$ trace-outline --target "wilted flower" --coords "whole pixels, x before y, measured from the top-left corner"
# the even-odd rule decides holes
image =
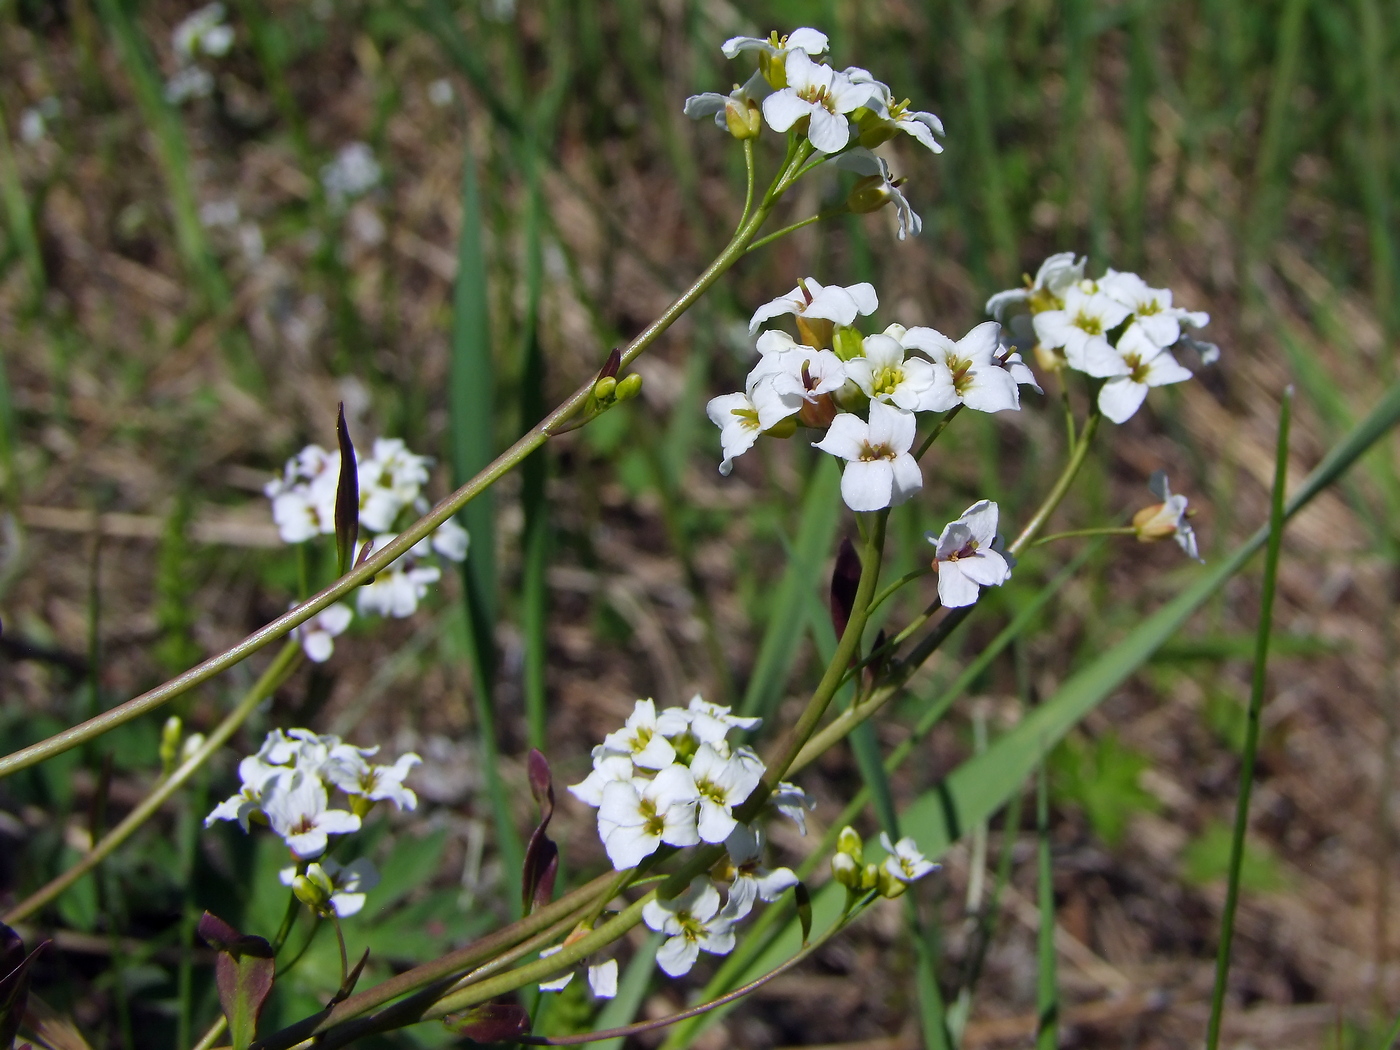
[[[888,163],[881,157],[864,148],[856,147],[835,158],[835,165],[863,176],[848,195],[847,205],[851,211],[858,214],[876,211],[888,204],[894,204],[897,216],[897,236],[901,241],[910,235],[916,236],[921,232],[922,222],[900,189],[905,180],[893,178]]]

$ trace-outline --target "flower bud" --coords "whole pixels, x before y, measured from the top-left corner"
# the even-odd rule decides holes
[[[878,871],[876,881],[876,887],[880,895],[888,899],[894,899],[902,895],[907,889],[907,884],[894,876],[887,868],[881,867]]]
[[[1067,359],[1061,350],[1052,348],[1047,348],[1038,342],[1034,348],[1034,354],[1040,368],[1045,371],[1057,374],[1067,367]]]
[[[864,214],[877,211],[893,201],[893,193],[883,176],[877,174],[864,177],[857,181],[848,195],[846,202],[847,209],[853,213]]]
[[[606,402],[612,400],[618,383],[614,376],[605,376],[597,380],[593,388],[593,395],[600,402]]]
[[[832,350],[843,361],[849,361],[858,357],[864,356],[863,345],[863,337],[857,329],[851,326],[842,326],[835,329],[832,336]]]
[[[181,764],[190,760],[194,755],[204,744],[206,739],[203,733],[193,733],[184,742],[180,750],[180,754],[179,759]]]
[[[835,880],[852,892],[858,892],[861,876],[860,866],[849,854],[839,852],[833,855],[831,862],[832,873]]]
[[[180,745],[183,729],[182,720],[177,716],[170,716],[164,723],[161,734],[158,752],[163,774],[168,775],[173,768]]]
[[[868,891],[876,888],[879,883],[881,868],[873,862],[866,863],[861,873],[861,878],[860,887],[862,891]]]
[[[1174,538],[1178,531],[1179,514],[1173,512],[1166,503],[1158,503],[1139,510],[1132,518],[1131,525],[1135,531],[1139,542],[1148,543]]]
[[[726,103],[726,123],[729,133],[738,140],[752,139],[758,136],[762,126],[761,112],[756,101],[750,98],[742,100],[730,98]]]
[[[614,392],[615,399],[619,402],[632,399],[640,393],[643,385],[643,379],[641,374],[633,372],[618,382]]]
[[[312,862],[308,867],[305,873],[294,876],[292,883],[292,890],[297,899],[319,914],[325,915],[330,912],[330,901],[334,888],[333,882],[320,865]]]
[[[848,856],[855,865],[859,866],[863,860],[863,842],[860,836],[852,826],[846,826],[839,834],[836,846],[838,854]]]
[[[796,430],[798,421],[794,415],[780,421],[773,426],[762,432],[766,436],[782,439],[791,438]]]

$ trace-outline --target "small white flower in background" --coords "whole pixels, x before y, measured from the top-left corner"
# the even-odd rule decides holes
[[[48,131],[48,124],[61,114],[61,104],[55,96],[46,96],[35,105],[24,109],[19,124],[20,139],[30,146],[44,138]]]
[[[250,827],[250,820],[254,814],[261,814],[265,796],[274,783],[284,775],[290,775],[291,771],[270,766],[257,755],[242,758],[239,767],[241,786],[239,792],[218,804],[203,821],[206,828],[221,820],[237,821],[246,833]]]
[[[932,411],[945,411],[957,402],[951,380],[939,373],[930,361],[917,357],[906,357],[906,343],[900,341],[906,332],[901,326],[891,325],[885,333],[865,337],[862,343],[863,356],[855,357],[845,363],[847,374],[867,397],[890,404],[907,412]]]
[[[200,206],[199,213],[200,224],[208,228],[234,227],[239,222],[241,214],[237,202],[231,199],[206,202]]]
[[[634,708],[626,720],[623,728],[615,731],[605,738],[603,746],[610,751],[630,755],[632,762],[641,769],[660,770],[672,765],[676,757],[675,749],[671,743],[660,731],[654,699],[637,700]]]
[[[319,868],[333,888],[327,903],[338,918],[346,918],[356,914],[362,910],[366,901],[367,893],[378,885],[380,877],[370,858],[360,857],[345,866],[330,858],[324,858],[308,867],[308,874],[313,867]],[[297,873],[295,865],[279,870],[279,879],[283,885],[292,886]]]
[[[1119,355],[1115,353],[1107,338],[1108,333],[1126,320],[1130,313],[1130,309],[1103,292],[1088,292],[1078,285],[1066,289],[1063,308],[1035,313],[1033,320],[1035,332],[1041,344],[1048,349],[1063,349],[1069,367],[1094,377],[1106,377],[1124,374],[1125,368]]]
[[[843,499],[853,511],[873,511],[904,502],[922,488],[922,477],[917,463],[910,453],[915,434],[915,415],[873,400],[869,406],[869,423],[850,413],[837,414],[824,439],[812,446],[848,461],[843,471],[841,485]]]
[[[719,892],[707,877],[696,877],[685,892],[670,901],[654,899],[644,906],[643,919],[648,927],[667,936],[656,957],[659,968],[673,978],[682,976],[691,970],[701,950],[720,955],[729,953],[736,943],[732,927],[752,909],[753,887],[750,881],[733,884],[722,911]]]
[[[1025,303],[1034,314],[1051,309],[1063,309],[1064,297],[1069,288],[1082,280],[1087,259],[1082,257],[1077,258],[1072,251],[1052,255],[1043,262],[1034,279],[1027,287],[1003,291],[995,294],[986,303],[986,312],[998,321],[1006,323],[1012,307]]]
[[[634,867],[658,848],[662,842],[675,846],[696,845],[700,840],[697,832],[695,806],[697,799],[694,781],[685,765],[671,765],[660,771],[652,781],[636,778],[626,782],[618,781],[605,784],[597,816],[599,833],[614,869],[621,871]]]
[[[760,864],[764,842],[762,830],[738,823],[725,841],[726,852],[735,871],[733,881],[737,883],[742,880],[752,883],[752,888],[740,892],[770,903],[778,899],[781,894],[798,883],[795,873],[786,867],[769,870]]]
[[[697,120],[712,116],[716,125],[723,130],[732,130],[731,115],[747,124],[750,103],[759,104],[772,90],[761,71],[755,73],[742,85],[737,85],[727,94],[708,92],[688,97],[683,110],[685,116]]]
[[[347,629],[353,617],[350,607],[338,602],[327,607],[293,630],[293,635],[300,640],[305,656],[314,662],[323,663],[329,659],[334,649],[334,639]]]
[[[660,716],[664,732],[673,737],[689,732],[697,742],[708,745],[722,755],[728,755],[727,735],[733,729],[749,730],[758,727],[763,720],[758,717],[748,717],[731,714],[731,708],[706,701],[697,693],[690,700],[686,709],[672,708],[665,709]]]
[[[377,752],[378,748],[364,749],[342,744],[332,749],[322,771],[326,780],[340,789],[352,798],[352,807],[357,811],[368,811],[368,804],[378,801],[390,801],[399,811],[411,811],[417,807],[417,795],[404,784],[406,777],[423,759],[413,751],[403,754],[391,765],[371,765],[365,761],[366,756]]]
[[[939,600],[946,609],[974,605],[983,586],[1000,586],[1010,578],[1011,572],[1006,557],[996,549],[998,506],[993,501],[981,500],[965,511],[958,519],[946,525],[940,536],[935,539],[930,532],[927,538],[936,548],[935,563],[938,573]]]
[[[167,101],[178,106],[191,99],[208,97],[214,91],[214,77],[206,70],[198,66],[188,66],[176,72],[164,85],[164,95]]]
[[[454,88],[450,80],[446,78],[439,78],[429,84],[427,90],[427,96],[431,104],[439,108],[445,107],[450,104],[455,96]]]
[[[908,235],[918,236],[922,228],[922,221],[899,188],[905,180],[893,178],[888,163],[881,157],[862,147],[856,147],[835,158],[836,166],[863,176],[848,196],[847,204],[854,213],[874,212],[888,203],[894,204],[897,217],[897,237],[903,241]]]
[[[845,287],[823,285],[811,278],[804,278],[792,291],[761,306],[750,319],[749,330],[752,335],[764,321],[774,317],[791,314],[801,318],[831,321],[838,325],[851,325],[858,315],[870,315],[878,306],[878,297],[873,286],[864,282]]]
[[[562,976],[548,982],[540,982],[539,990],[553,992],[561,991],[571,983],[577,969],[585,969],[589,986],[595,998],[604,999],[614,998],[617,993],[618,964],[616,959],[608,959],[601,963],[584,965],[565,972]],[[556,945],[539,952],[541,958],[547,958],[561,951],[565,945]]]
[[[263,490],[272,502],[272,514],[283,542],[298,543],[334,532],[335,497],[338,484],[340,456],[338,451],[328,452],[313,443],[287,461],[282,477],[268,483]]]
[[[430,458],[409,452],[401,438],[379,438],[374,441],[372,455],[358,462],[358,476],[360,503],[359,521],[372,531],[381,532],[390,529],[401,510],[415,501],[428,479]]]
[[[730,755],[722,755],[708,743],[702,743],[690,761],[689,770],[698,799],[697,827],[700,838],[707,843],[724,842],[737,825],[731,809],[745,801],[761,781],[764,769],[762,761],[749,748],[739,747]]]
[[[431,546],[434,551],[454,562],[464,562],[468,552],[470,539],[468,531],[454,518],[449,518],[431,534]]]
[[[909,884],[929,873],[938,869],[939,865],[927,860],[918,848],[913,838],[909,837],[902,838],[896,843],[891,841],[888,833],[881,831],[879,842],[888,854],[883,866],[890,876],[901,883]]]
[[[588,776],[578,784],[568,786],[567,790],[586,805],[596,808],[602,804],[604,789],[609,783],[616,782],[630,783],[635,772],[631,754],[609,750],[603,745],[597,745],[592,752],[593,767]]]
[[[956,342],[932,328],[916,327],[908,329],[904,336],[905,345],[927,352],[940,370],[940,388],[952,395],[934,404],[935,410],[946,410],[960,403],[971,409],[990,413],[1019,409],[1018,383],[1010,372],[998,363],[997,356],[1000,349],[1000,325],[993,320],[975,326],[971,332]]]
[[[804,117],[809,118],[807,137],[816,150],[829,154],[841,151],[849,144],[851,127],[847,114],[869,103],[879,93],[874,83],[860,83],[826,65],[814,62],[804,50],[788,50],[784,63],[785,87],[763,100],[763,116],[774,131],[784,133]]]
[[[1160,347],[1149,338],[1139,322],[1134,321],[1123,334],[1113,349],[1122,362],[1124,373],[1108,379],[1098,394],[1098,406],[1103,415],[1118,424],[1125,422],[1135,414],[1144,401],[1150,388],[1189,380],[1194,375],[1178,363],[1169,351]]]
[[[360,829],[360,818],[347,810],[329,808],[328,798],[325,786],[318,776],[297,772],[290,779],[274,781],[275,788],[265,794],[262,809],[274,831],[283,837],[289,849],[300,859],[318,858],[328,847],[328,835],[351,833]]]
[[[213,2],[194,12],[178,24],[172,32],[172,47],[182,65],[191,62],[201,54],[212,57],[221,57],[228,53],[234,39],[233,29],[224,23],[225,9],[223,2]]]
[[[381,181],[383,172],[370,147],[365,142],[353,142],[342,147],[333,161],[322,167],[321,174],[322,186],[331,203],[337,207],[342,206],[349,200],[361,196],[376,187]]]
[[[816,801],[813,797],[795,784],[788,782],[780,782],[767,801],[769,806],[792,821],[804,837],[807,833],[806,818],[807,811],[815,808]]]
[[[805,27],[799,28],[780,38],[774,33],[768,38],[737,36],[726,40],[720,49],[726,58],[733,59],[743,52],[758,51],[774,59],[785,59],[788,51],[801,51],[812,56],[823,54],[829,46],[827,35],[817,30]]]
[[[357,594],[357,610],[362,615],[373,613],[388,617],[404,618],[413,614],[419,602],[426,596],[429,586],[441,580],[441,571],[437,566],[411,565],[406,555],[375,576],[373,582],[360,588]],[[385,533],[373,539],[370,554],[377,552],[395,539],[395,534]],[[357,558],[363,555],[363,543],[357,552]]]
[[[1161,502],[1138,511],[1131,521],[1140,542],[1154,542],[1171,537],[1188,556],[1197,561],[1203,561],[1199,554],[1197,540],[1193,529],[1187,520],[1187,497],[1171,492],[1166,473],[1159,470],[1150,475],[1148,487]]]
[[[1209,322],[1209,314],[1172,307],[1172,292],[1168,289],[1151,289],[1139,275],[1109,269],[1106,274],[1098,283],[1101,291],[1130,309],[1135,321],[1146,338],[1158,347],[1166,348],[1175,344],[1181,336],[1181,324],[1201,327]]]

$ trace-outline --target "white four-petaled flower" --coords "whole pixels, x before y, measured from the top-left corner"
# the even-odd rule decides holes
[[[1130,310],[1120,302],[1101,291],[1087,291],[1079,285],[1072,285],[1065,291],[1063,308],[1036,313],[1033,318],[1035,332],[1041,344],[1048,349],[1063,348],[1066,360],[1071,368],[1095,377],[1106,377],[1124,374],[1126,370],[1121,358],[1109,343],[1107,336],[1129,316]]]
[[[992,320],[978,325],[956,342],[930,327],[909,328],[904,335],[904,345],[927,352],[938,367],[938,388],[940,396],[933,400],[937,410],[945,411],[960,403],[971,409],[990,413],[1019,409],[1018,381],[998,361],[1000,325]]]
[[[763,100],[764,117],[774,131],[785,133],[802,118],[809,118],[807,136],[813,147],[824,154],[838,153],[849,143],[851,126],[847,114],[869,103],[878,93],[874,84],[854,81],[846,74],[814,61],[803,50],[788,50],[784,65],[786,86]]]
[[[1160,347],[1149,338],[1139,322],[1134,321],[1122,335],[1113,350],[1122,364],[1123,373],[1109,378],[1100,389],[1098,403],[1100,411],[1113,422],[1121,424],[1133,416],[1146,398],[1149,388],[1182,382],[1192,378],[1192,373],[1178,363],[1169,351]]]
[[[902,883],[908,884],[937,869],[938,865],[927,860],[919,849],[913,838],[905,837],[896,842],[892,842],[887,832],[881,831],[879,842],[888,854],[883,866],[890,876]]]
[[[263,802],[262,809],[274,831],[283,837],[292,853],[303,860],[318,857],[327,849],[329,835],[350,833],[360,829],[361,820],[349,811],[329,808],[327,790],[319,777],[298,771],[289,780],[278,783],[278,790],[270,792]]]
[[[828,320],[838,325],[851,325],[858,315],[868,315],[878,308],[878,297],[873,286],[866,282],[844,287],[832,285],[824,286],[812,278],[805,278],[790,292],[759,307],[750,320],[749,331],[753,334],[765,320],[788,314],[814,320]]]
[[[618,871],[630,869],[655,852],[662,842],[675,846],[695,845],[700,841],[696,825],[696,804],[698,796],[693,778],[685,765],[669,765],[649,781],[641,778],[605,783],[597,816],[599,832],[610,860]]]
[[[932,362],[919,357],[906,357],[906,346],[917,345],[900,341],[906,332],[895,324],[886,329],[885,333],[868,336],[861,342],[863,355],[846,362],[846,373],[867,397],[891,404],[905,412],[944,411],[951,406],[951,383],[942,378]]]
[[[854,511],[874,511],[904,502],[922,487],[922,477],[917,463],[910,452],[915,434],[915,415],[877,401],[870,401],[868,423],[852,413],[838,413],[822,441],[814,442],[813,446],[848,461],[842,473],[841,490],[844,501]]]
[[[689,972],[702,949],[713,954],[728,954],[736,944],[732,926],[751,911],[753,887],[749,881],[732,883],[727,902],[721,910],[719,892],[708,878],[702,876],[694,879],[686,891],[672,900],[653,899],[643,907],[643,919],[648,927],[667,936],[656,956],[658,966],[671,977],[679,977]]]
[[[938,572],[938,592],[940,601],[945,608],[963,607],[976,603],[982,586],[999,586],[1011,577],[1010,567],[1005,556],[995,548],[998,519],[998,506],[993,501],[981,500],[968,509],[956,520],[946,525],[939,537],[927,536],[936,548],[935,562]]]

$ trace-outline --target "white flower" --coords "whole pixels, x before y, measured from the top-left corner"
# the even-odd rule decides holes
[[[329,835],[350,833],[360,829],[361,819],[348,811],[329,808],[326,789],[319,777],[299,772],[288,779],[275,781],[276,788],[266,794],[262,808],[273,830],[284,838],[289,848],[299,859],[317,858],[327,848]]]
[[[431,546],[434,551],[454,562],[462,562],[466,557],[469,548],[470,538],[468,531],[454,517],[446,519],[431,535]]]
[[[957,402],[950,377],[940,374],[933,364],[920,357],[905,357],[905,344],[900,341],[905,331],[899,326],[891,326],[885,333],[865,337],[862,343],[863,356],[853,358],[846,363],[846,371],[852,381],[870,398],[891,404],[907,412],[930,411],[945,411]],[[932,331],[925,328],[910,331]]]
[[[775,901],[781,894],[798,883],[795,873],[785,867],[770,870],[763,867],[760,862],[763,849],[764,838],[762,830],[738,823],[724,842],[731,863],[735,869],[734,882],[747,881],[752,883],[752,889],[743,891],[767,902]]]
[[[312,866],[319,866],[334,887],[329,899],[329,904],[338,918],[347,918],[361,911],[366,901],[367,892],[377,886],[380,880],[379,874],[369,857],[361,857],[344,866],[331,858],[324,858]],[[283,885],[291,886],[297,873],[296,865],[279,870],[279,878]]]
[[[603,745],[607,750],[630,755],[633,762],[638,767],[651,770],[661,770],[671,765],[676,757],[674,746],[659,732],[654,699],[638,699],[623,728],[615,731],[605,738]]]
[[[362,142],[353,142],[342,147],[333,161],[321,169],[321,180],[323,189],[333,205],[340,207],[349,199],[360,196],[377,186],[382,178],[382,169],[369,146]]]
[[[222,2],[213,2],[191,14],[178,24],[172,32],[172,47],[181,63],[189,63],[201,53],[213,57],[221,57],[227,53],[233,42],[233,29],[224,23],[225,8]]]
[[[702,743],[691,760],[689,770],[698,799],[697,829],[700,837],[704,842],[715,843],[724,842],[737,824],[731,809],[745,801],[761,781],[764,770],[763,762],[749,748],[740,747],[729,756],[722,755],[708,743]]]
[[[982,586],[999,586],[1011,577],[1010,567],[1004,555],[994,548],[997,533],[998,507],[994,502],[982,499],[966,510],[958,519],[946,525],[939,537],[928,536],[929,541],[935,545],[939,600],[946,609],[973,605],[977,600]]]
[[[586,969],[589,986],[594,996],[601,999],[611,999],[617,995],[618,964],[616,959],[609,959],[600,963],[577,967]],[[571,969],[556,979],[539,984],[540,991],[560,992],[571,983],[576,969]],[[564,945],[556,945],[539,952],[541,958],[546,958],[561,951]]]
[[[959,402],[972,409],[989,413],[1020,409],[1017,380],[998,363],[1000,326],[995,320],[981,323],[956,343],[941,333],[926,327],[911,328],[904,335],[905,345],[926,351],[940,368],[940,388],[951,393],[951,398],[937,403],[936,410],[946,410]]]
[[[374,443],[372,456],[358,463],[358,481],[360,505],[359,517],[362,525],[372,531],[379,532],[389,530],[400,511],[418,497],[422,486],[428,479],[429,458],[410,453],[401,439],[380,437]]]
[[[372,613],[401,618],[413,615],[419,602],[427,593],[429,585],[438,582],[441,577],[441,570],[435,566],[410,566],[405,559],[401,559],[376,576],[373,582],[362,587],[357,594],[357,609],[362,616]],[[380,550],[395,538],[394,534],[387,533],[374,538],[371,553]]]
[[[658,966],[671,977],[679,977],[689,972],[702,949],[713,954],[728,954],[735,945],[733,926],[752,908],[752,886],[748,883],[734,884],[722,911],[718,891],[708,877],[696,877],[685,892],[670,901],[653,899],[644,906],[643,919],[648,927],[668,936],[656,955]]]
[[[335,498],[339,480],[340,455],[338,451],[329,452],[312,443],[286,462],[282,477],[269,482],[263,490],[272,501],[272,514],[283,542],[296,543],[334,532]]]
[[[820,55],[828,49],[828,37],[816,29],[803,27],[795,30],[782,38],[778,38],[776,32],[768,38],[737,36],[729,39],[720,47],[725,58],[732,59],[742,52],[757,50],[772,58],[784,58],[789,51],[802,51],[809,55]]]
[[[787,333],[779,331],[764,331],[756,342],[762,358],[749,375],[749,383],[754,384],[763,379],[770,379],[772,392],[785,411],[792,402],[792,395],[813,403],[820,395],[839,390],[848,378],[845,364],[831,350],[815,350],[794,340]]]
[[[1123,364],[1124,373],[1109,379],[1099,391],[1098,406],[1103,415],[1116,423],[1122,424],[1134,415],[1145,399],[1149,388],[1182,382],[1192,378],[1192,373],[1178,363],[1169,351],[1161,348],[1149,338],[1139,322],[1135,321],[1123,334],[1114,350]]]
[[[204,820],[205,828],[220,820],[236,820],[246,833],[249,829],[251,815],[262,812],[265,797],[271,790],[275,790],[275,782],[291,774],[292,770],[269,764],[256,754],[242,759],[239,766],[241,785],[239,792],[218,804]]]
[[[892,843],[887,832],[881,831],[879,842],[889,855],[882,866],[893,878],[902,883],[909,884],[932,871],[937,870],[938,865],[927,860],[918,848],[913,838],[909,837],[902,838],[896,843]]]
[[[725,131],[729,129],[728,113],[732,105],[745,115],[750,102],[760,103],[772,90],[760,70],[753,74],[745,84],[736,86],[727,94],[708,92],[688,97],[682,110],[687,117],[698,120],[706,116],[713,116],[716,125]]]
[[[1185,496],[1171,493],[1166,473],[1158,469],[1151,476],[1147,486],[1161,502],[1137,512],[1131,521],[1140,542],[1152,542],[1171,537],[1190,558],[1201,562],[1196,536],[1193,529],[1186,519],[1188,501]]]
[[[1005,323],[1010,307],[1026,302],[1033,312],[1063,308],[1065,292],[1082,280],[1087,259],[1083,257],[1077,259],[1074,252],[1065,252],[1050,256],[1041,265],[1034,280],[1025,288],[1013,289],[997,293],[987,301],[986,312],[999,321]]]
[[[883,158],[862,147],[856,147],[835,158],[836,166],[856,173],[864,177],[853,190],[848,200],[853,202],[852,210],[873,211],[887,202],[894,205],[897,217],[897,236],[902,241],[909,235],[918,236],[922,228],[922,221],[899,188],[903,183],[903,179],[893,179],[889,165]]]
[[[1109,270],[1098,283],[1100,291],[1131,309],[1135,321],[1141,328],[1144,336],[1158,347],[1165,348],[1174,345],[1181,336],[1181,323],[1201,327],[1209,322],[1209,314],[1172,307],[1172,292],[1168,289],[1152,289],[1137,274]]]
[[[910,111],[911,100],[907,98],[896,103],[889,87],[863,69],[852,67],[844,72],[855,83],[870,83],[875,90],[868,104],[874,112],[860,121],[862,145],[876,146],[901,132],[908,134],[935,154],[943,152],[943,146],[934,138],[935,134],[942,136],[945,132],[941,119],[930,111]]]
[[[1106,335],[1129,317],[1130,309],[1101,291],[1089,292],[1076,284],[1065,291],[1063,308],[1043,311],[1033,316],[1034,330],[1041,344],[1048,349],[1063,348],[1070,367],[1096,377],[1105,377],[1124,374],[1125,365],[1109,344]]]
[[[824,439],[812,446],[848,461],[842,475],[841,488],[843,499],[850,508],[857,511],[873,511],[904,502],[922,488],[922,477],[917,464],[910,452],[915,434],[914,415],[878,401],[870,401],[868,423],[851,413],[838,413]]]
[[[779,374],[756,371],[749,376],[745,392],[722,395],[710,400],[707,405],[707,416],[719,428],[723,457],[718,472],[727,477],[732,470],[733,460],[753,446],[760,434],[798,412],[805,400],[799,382]]]
[[[814,149],[827,154],[839,152],[847,146],[850,136],[850,123],[846,115],[869,102],[878,92],[873,84],[856,82],[844,73],[836,72],[829,66],[813,62],[804,50],[788,50],[784,65],[787,86],[764,99],[763,108],[765,119],[774,131],[784,133],[805,116],[809,118],[808,137]]]
[[[769,797],[768,804],[779,813],[793,821],[802,836],[807,834],[806,811],[815,808],[815,799],[797,785],[789,782],[780,782]]]
[[[405,777],[423,760],[415,753],[409,752],[400,756],[393,765],[371,765],[364,760],[366,756],[375,753],[378,749],[362,749],[347,745],[341,745],[333,748],[321,771],[325,779],[349,795],[358,797],[371,801],[390,801],[401,811],[416,809],[417,795],[404,785]]]
[[[804,278],[792,291],[761,306],[752,316],[749,326],[751,335],[765,321],[778,316],[791,314],[800,318],[829,320],[838,325],[851,325],[858,315],[868,315],[878,307],[878,297],[873,286],[864,282],[845,287],[833,286],[824,287],[813,278]]]
[[[639,777],[626,782],[612,782],[605,785],[598,813],[598,829],[610,860],[618,871],[630,869],[654,852],[662,842],[676,846],[696,845],[700,840],[697,832],[695,807],[698,797],[689,769],[680,765],[671,765],[662,770],[650,782]]]
[[[213,76],[200,66],[187,66],[177,71],[164,85],[164,97],[173,105],[180,105],[191,99],[207,97],[212,93],[214,86]]]
[[[596,808],[601,805],[605,787],[612,782],[630,782],[635,772],[631,754],[609,750],[603,745],[598,745],[592,751],[593,767],[589,775],[578,784],[568,786],[567,790],[586,805]]]
[[[345,631],[351,622],[353,614],[349,606],[338,602],[327,607],[295,629],[293,633],[300,641],[307,658],[315,662],[322,663],[329,659],[334,649],[334,639]]]
[[[673,739],[688,732],[698,743],[707,744],[723,757],[728,755],[727,734],[734,728],[746,730],[756,728],[763,720],[758,717],[747,717],[730,714],[732,708],[707,702],[698,693],[690,699],[687,709],[669,708],[663,711],[659,717],[662,732]]]

